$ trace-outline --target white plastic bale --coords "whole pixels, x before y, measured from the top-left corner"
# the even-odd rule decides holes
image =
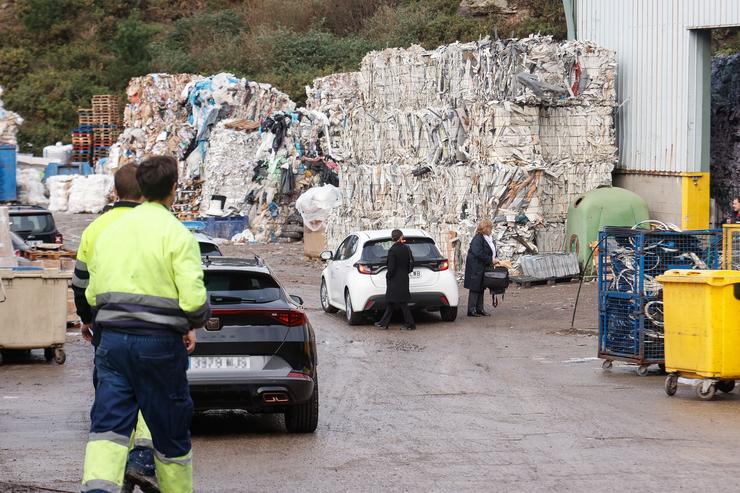
[[[19,203],[26,205],[30,205],[46,207],[49,205],[49,200],[46,196],[46,188],[41,180],[41,175],[39,171],[32,169],[21,169],[16,172],[17,192],[17,199]]]
[[[49,192],[49,204],[48,209],[53,212],[66,212],[68,208],[70,189],[73,178],[72,176],[52,176],[47,179],[46,182]]]
[[[75,176],[72,181],[69,190],[69,198],[67,212],[72,213],[98,213],[102,211],[105,206],[109,201],[113,188],[113,178],[108,175],[91,175],[87,176]]]

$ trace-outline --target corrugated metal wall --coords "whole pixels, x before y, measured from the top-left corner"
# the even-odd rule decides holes
[[[740,0],[576,0],[577,39],[594,41],[617,52],[618,68],[617,92],[620,103],[617,121],[620,158],[619,167],[626,170],[671,173],[709,171],[709,110],[710,32],[702,29],[740,25]]]

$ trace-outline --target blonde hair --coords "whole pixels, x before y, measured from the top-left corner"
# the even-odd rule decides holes
[[[485,219],[479,222],[475,232],[478,234],[483,234],[488,230],[492,230],[493,226],[493,224],[491,220]]]

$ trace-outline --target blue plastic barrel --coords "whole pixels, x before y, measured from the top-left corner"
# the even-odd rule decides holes
[[[0,144],[0,201],[12,201],[16,200],[16,149],[15,145]]]

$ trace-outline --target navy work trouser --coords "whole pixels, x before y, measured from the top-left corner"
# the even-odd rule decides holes
[[[104,329],[94,357],[98,380],[91,415],[91,433],[87,451],[83,487],[84,491],[103,491],[121,484],[128,448],[125,444],[129,442],[140,410],[151,431],[158,480],[163,491],[186,491],[191,488],[192,480],[190,425],[193,408],[186,376],[188,362],[186,350],[181,337],[175,333],[158,335],[134,335]]]

